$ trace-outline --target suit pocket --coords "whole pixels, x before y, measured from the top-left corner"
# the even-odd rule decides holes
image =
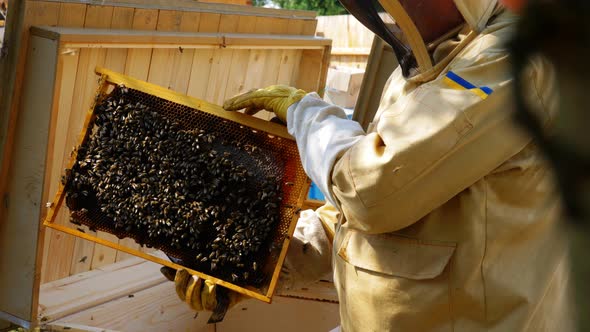
[[[432,279],[440,275],[448,264],[457,246],[452,243],[419,240],[392,234],[363,234],[349,229],[337,254],[347,262],[359,268],[383,274],[417,280]]]
[[[375,235],[346,230],[340,243],[334,263],[336,287],[339,293],[340,307],[343,326],[352,331],[452,331],[453,317],[450,292],[451,284],[450,262],[456,247],[454,243],[448,243],[418,240],[392,234],[383,234]]]

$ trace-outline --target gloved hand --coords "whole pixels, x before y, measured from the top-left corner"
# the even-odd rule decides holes
[[[195,311],[213,311],[218,309],[218,301],[223,300],[227,301],[227,306],[223,305],[223,309],[227,310],[242,300],[246,298],[246,296],[219,286],[209,280],[205,280],[189,273],[183,269],[179,270],[174,274],[174,268],[162,267],[161,272],[170,280],[172,280],[172,274],[176,292],[181,300],[185,302]],[[220,295],[223,295],[223,299],[220,299]]]
[[[234,111],[246,109],[246,114],[252,115],[263,109],[274,112],[281,121],[286,124],[287,120],[287,111],[290,106],[301,99],[306,95],[306,91],[283,85],[273,85],[262,89],[256,89],[234,97],[225,101],[223,107],[226,111]]]
[[[277,286],[279,291],[296,290],[303,288],[314,282],[324,279],[331,279],[332,272],[331,261],[331,245],[323,225],[317,213],[312,210],[306,210],[301,212],[299,219],[284,262]]]

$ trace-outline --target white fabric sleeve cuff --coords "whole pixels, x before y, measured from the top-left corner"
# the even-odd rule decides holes
[[[279,284],[279,289],[284,290],[298,290],[320,280],[332,280],[331,250],[331,245],[325,232],[319,217],[316,212],[310,209],[301,211],[282,269]]]
[[[347,119],[346,115],[343,109],[325,102],[314,92],[308,94],[300,101],[290,106],[287,113],[287,127],[290,134],[295,137],[304,170],[325,196],[327,201],[335,206],[339,206],[331,190],[331,177],[332,169],[337,159],[341,157],[344,153],[366,134],[358,122]]]

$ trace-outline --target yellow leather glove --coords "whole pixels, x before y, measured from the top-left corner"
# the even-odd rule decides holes
[[[284,85],[274,85],[261,89],[255,89],[227,100],[224,103],[223,108],[228,111],[234,111],[246,109],[246,114],[252,115],[263,109],[274,113],[282,122],[286,124],[287,113],[288,107],[300,100],[306,95],[305,91]]]
[[[190,275],[186,270],[182,269],[177,271],[174,280],[176,292],[180,299],[188,304],[193,310],[200,311],[214,311],[217,305],[217,285],[209,280],[204,280],[194,275]],[[234,291],[228,291],[229,302],[228,309],[232,307],[246,297]]]

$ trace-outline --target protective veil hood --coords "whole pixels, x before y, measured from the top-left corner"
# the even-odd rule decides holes
[[[402,70],[404,77],[408,78],[432,72],[436,64],[432,60],[431,52],[438,43],[451,37],[459,30],[451,30],[445,35],[427,45],[414,22],[399,0],[340,0],[346,9],[371,30],[392,46]],[[454,0],[455,5],[474,34],[481,32],[497,8],[497,0]],[[397,32],[383,22],[376,9],[378,2],[392,19],[398,28]]]
[[[493,14],[497,4],[498,0],[454,0],[455,3],[459,11],[460,11],[466,22],[471,28],[474,31],[479,33],[484,29],[487,23]]]

